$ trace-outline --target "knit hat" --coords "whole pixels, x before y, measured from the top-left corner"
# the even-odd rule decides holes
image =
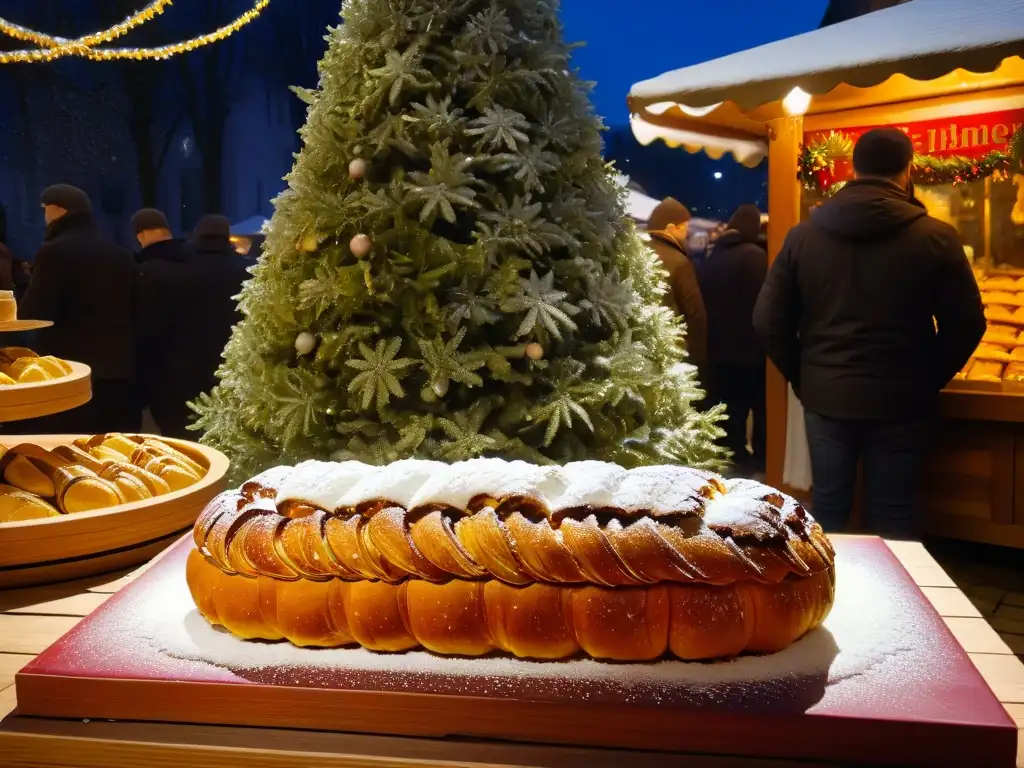
[[[687,207],[672,197],[668,197],[658,204],[650,216],[647,223],[647,230],[654,232],[664,230],[670,225],[680,225],[687,222],[691,219],[691,214]]]
[[[70,214],[91,213],[92,207],[91,201],[87,193],[77,187],[66,184],[57,184],[46,188],[40,197],[42,205],[54,205],[64,209]]]
[[[728,223],[728,228],[739,232],[745,241],[750,242],[756,241],[760,233],[761,223],[761,213],[755,205],[747,204],[739,207],[733,214]]]
[[[855,172],[861,176],[871,176],[885,178],[897,177],[907,169],[913,159],[914,153],[913,144],[907,134],[896,128],[878,128],[867,132],[856,143],[853,155],[853,164]]]
[[[147,208],[140,210],[133,215],[130,221],[131,231],[137,235],[143,231],[152,230],[165,230],[170,231],[171,227],[166,217],[161,211],[155,209]]]
[[[225,240],[230,238],[230,222],[225,216],[214,214],[208,214],[200,219],[193,232],[192,238],[194,241],[214,239],[221,239]]]

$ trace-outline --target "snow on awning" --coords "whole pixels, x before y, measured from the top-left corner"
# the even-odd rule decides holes
[[[635,221],[641,224],[645,224],[660,201],[630,187],[630,177],[620,174],[616,174],[616,182],[626,190],[626,213]]]
[[[634,135],[641,144],[646,146],[659,139],[672,147],[681,147],[692,154],[703,151],[713,159],[721,159],[726,153],[731,153],[736,161],[748,167],[756,167],[768,154],[768,145],[766,140],[754,138],[732,137],[716,135],[703,131],[681,129],[668,125],[660,125],[634,114],[631,118],[631,127]]]
[[[633,112],[660,102],[684,103],[691,108],[706,107],[730,100],[745,111],[784,98],[795,86],[812,95],[824,94],[843,83],[857,87],[868,87],[880,84],[898,72],[916,80],[932,80],[961,68],[973,72],[993,72],[1006,59],[1024,53],[1024,3],[1019,0],[915,0],[807,33],[664,74],[633,86],[628,99]]]
[[[820,111],[828,111],[826,102],[857,88],[870,88],[902,76],[902,82],[958,80],[941,89],[949,93],[984,80],[974,73],[1001,73],[1000,85],[1024,83],[1022,56],[1024,52],[1024,0],[911,0],[905,3],[797,36],[668,73],[634,85],[628,97],[635,135],[643,144],[659,139],[694,152],[703,149],[716,158],[728,151],[749,166],[757,156],[750,143],[766,145],[764,120],[784,116],[779,103],[796,88],[819,98]]]
[[[233,236],[250,237],[262,234],[264,227],[268,221],[265,217],[257,215],[231,226],[231,232]]]

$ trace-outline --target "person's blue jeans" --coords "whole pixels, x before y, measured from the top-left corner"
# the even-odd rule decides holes
[[[805,421],[813,478],[813,515],[827,532],[844,532],[851,516],[858,466],[862,463],[865,488],[866,524],[871,531],[885,537],[901,539],[916,538],[918,529],[917,506],[921,465],[927,445],[930,422],[925,419],[906,421],[861,421],[833,419],[806,411]]]

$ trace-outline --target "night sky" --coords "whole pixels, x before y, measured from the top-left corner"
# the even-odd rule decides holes
[[[763,0],[562,0],[561,7],[567,40],[587,42],[587,46],[576,51],[574,60],[585,78],[599,82],[594,97],[598,111],[609,125],[622,125],[629,121],[624,99],[633,83],[668,71],[817,28],[824,13],[828,0],[789,0],[770,2]]]

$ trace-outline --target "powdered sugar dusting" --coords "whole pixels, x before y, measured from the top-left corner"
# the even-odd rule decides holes
[[[654,514],[669,514],[681,512],[701,513],[700,490],[709,483],[699,471],[683,467],[665,465],[634,468],[624,474],[615,491],[612,507],[632,512],[649,510]]]
[[[610,507],[614,503],[616,490],[627,471],[620,466],[598,461],[582,461],[568,463],[561,468],[561,473],[567,485],[559,496],[552,500],[551,509],[555,512],[571,509],[588,507],[598,509]]]
[[[699,704],[709,705],[756,689],[762,698],[768,689],[776,699],[797,680],[804,697],[810,679],[814,695],[800,707],[849,698],[859,703],[866,687],[876,696],[901,700],[907,676],[944,675],[944,663],[934,627],[922,625],[920,609],[906,602],[915,598],[888,568],[879,569],[870,558],[848,558],[837,554],[837,603],[824,625],[779,654],[708,664],[667,661],[645,664],[614,664],[582,659],[559,662],[533,662],[504,657],[476,659],[441,657],[425,652],[381,654],[357,648],[331,649],[301,649],[286,643],[245,642],[213,627],[196,612],[183,578],[165,583],[160,594],[150,594],[132,612],[127,629],[121,616],[117,628],[124,642],[145,643],[157,656],[211,665],[249,680],[320,686],[338,685],[337,672],[368,674],[374,685],[393,690],[409,689],[456,693],[462,679],[473,678],[473,695],[512,696],[527,687],[532,695],[542,680],[556,678],[565,691],[587,698],[611,691],[617,698],[665,701],[699,698]],[[921,656],[935,659],[928,670],[920,669]],[[869,676],[869,685],[851,683]]]
[[[410,459],[395,462],[370,472],[360,479],[340,500],[338,507],[345,508],[353,508],[365,502],[384,501],[396,503],[407,509],[411,506],[413,498],[429,477],[445,470],[449,466],[439,462]]]
[[[555,467],[542,467],[521,461],[507,461],[500,459],[483,458],[470,460],[443,467],[441,471],[431,475],[411,500],[411,508],[439,504],[465,509],[473,498],[479,495],[490,495],[500,500],[512,496],[525,496],[538,501],[546,506],[549,502],[542,487],[556,472]]]
[[[328,511],[334,511],[344,494],[363,477],[376,471],[375,467],[354,461],[336,462],[326,462],[311,460],[297,465],[282,486],[275,499],[279,505],[286,501],[300,501],[312,504]]]

